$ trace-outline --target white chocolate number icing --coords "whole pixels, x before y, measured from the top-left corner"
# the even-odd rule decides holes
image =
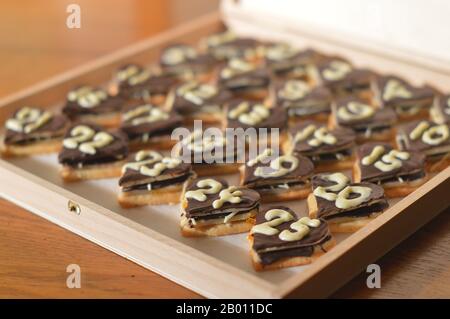
[[[128,163],[123,166],[122,168],[122,172],[124,172],[128,169],[137,170],[135,171],[140,171],[143,166],[152,164],[156,162],[161,160],[163,157],[160,153],[153,151],[145,150],[143,150],[136,153],[135,158],[135,162]]]
[[[383,96],[383,100],[388,101],[389,101],[395,98],[410,98],[413,96],[411,92],[399,81],[394,79],[390,79],[392,80],[389,80],[384,89]]]
[[[336,184],[328,186],[322,187],[324,186],[319,186],[314,189],[313,193],[315,196],[323,198],[329,201],[335,201],[337,196],[334,192],[338,192],[345,188],[350,182],[348,177],[342,173],[333,173],[335,174],[321,175],[321,179],[328,181],[335,182]]]
[[[261,104],[255,104],[250,112],[248,112],[250,107],[250,102],[242,102],[234,109],[230,111],[229,116],[232,119],[238,119],[238,121],[244,124],[251,125],[256,125],[263,121],[269,117],[270,113],[269,109],[265,106]]]
[[[356,120],[360,120],[370,118],[375,112],[374,108],[369,105],[363,103],[352,101],[353,102],[349,102],[346,106],[342,106],[338,109],[337,114],[338,117],[342,119],[347,121]]]
[[[200,105],[204,104],[206,100],[210,99],[218,93],[218,89],[214,86],[209,84],[203,84],[193,81],[185,84],[181,86],[176,90],[177,94],[185,99],[190,102],[196,105]]]
[[[298,166],[299,162],[298,158],[290,154],[287,154],[273,159],[270,163],[270,168],[266,167],[257,167],[254,172],[255,176],[266,178],[277,177],[283,176],[295,170]],[[282,166],[286,163],[290,163],[289,168]]]
[[[71,91],[67,94],[67,99],[72,102],[77,102],[81,107],[86,108],[91,108],[97,106],[102,102],[106,100],[108,96],[105,90],[99,89],[95,89],[88,86],[84,86]]]
[[[223,204],[227,202],[234,203],[240,203],[242,199],[241,196],[242,196],[242,192],[238,190],[236,186],[231,186],[226,189],[222,190],[219,194],[219,199],[217,199],[212,203],[213,208],[217,209],[223,206]]]
[[[348,186],[338,193],[335,202],[335,207],[342,209],[346,209],[358,206],[363,203],[369,199],[372,191],[371,188],[362,186]],[[359,196],[351,199],[348,197],[352,194],[358,194]]]
[[[311,88],[310,87],[306,82],[298,80],[290,80],[286,82],[281,90],[279,90],[278,95],[279,97],[284,99],[293,101],[298,100],[304,98],[307,94],[311,92]]]
[[[275,227],[289,221],[293,220],[295,218],[290,213],[284,210],[280,209],[271,209],[266,212],[265,216],[266,222],[253,226],[251,230],[251,234],[257,233],[269,236],[279,233],[279,229],[273,228]]]
[[[313,228],[320,226],[320,220],[316,219],[311,219],[308,217],[304,217],[290,225],[291,229],[295,230],[295,232],[288,230],[284,230],[279,234],[279,238],[284,241],[297,241],[303,239],[307,235],[308,235],[310,231],[310,227]]]
[[[352,69],[351,65],[346,62],[340,61],[332,61],[329,65],[329,67],[324,70],[323,70],[322,74],[325,79],[331,81],[335,81],[343,79],[344,77],[352,71]]]
[[[151,168],[145,165],[140,167],[140,173],[143,175],[154,177],[158,176],[166,169],[174,168],[181,164],[181,160],[175,158],[165,157],[161,159],[161,162],[157,163]]]
[[[271,46],[266,49],[266,57],[271,60],[276,61],[280,61],[292,58],[293,57],[300,52],[297,48],[291,47],[293,46],[283,43],[282,44],[278,44]]]
[[[226,79],[232,78],[234,76],[238,75],[254,70],[255,68],[253,65],[240,59],[232,59],[225,68],[221,70],[220,74],[221,78]]]
[[[185,193],[185,198],[187,199],[191,198],[202,202],[206,200],[208,194],[217,194],[222,188],[223,187],[221,183],[213,179],[203,179],[203,180],[198,181],[196,186],[201,188],[198,189],[189,191]]]
[[[275,228],[283,223],[288,222],[295,218],[288,212],[284,210],[280,209],[272,209],[267,211],[265,215],[266,222],[253,226],[251,230],[251,234],[262,234],[268,236],[272,236],[278,234],[279,230]],[[290,225],[290,228],[294,230],[295,232],[288,230],[283,230],[278,236],[280,240],[287,241],[296,241],[300,240],[306,236],[310,231],[310,227],[313,228],[319,227],[321,222],[317,219],[311,219],[308,217],[303,217],[298,220]]]
[[[70,137],[63,139],[63,146],[69,149],[73,149],[78,148],[80,152],[85,153],[92,155],[96,153],[96,149],[104,147],[108,145],[113,142],[114,138],[112,135],[106,132],[99,132],[95,133],[95,131],[89,127],[84,125],[78,125],[72,129],[70,133]]]
[[[321,146],[323,144],[333,145],[337,142],[337,138],[332,134],[328,130],[325,126],[318,129],[314,124],[310,124],[301,130],[302,131],[297,132],[294,138],[294,143],[300,142],[308,139],[311,135],[315,136],[307,142],[310,146],[317,147]]]
[[[411,140],[416,140],[421,137],[423,142],[429,145],[435,146],[441,144],[449,138],[450,134],[448,126],[444,124],[439,125],[430,127],[429,123],[425,121],[422,121],[415,127],[413,131],[410,132],[409,136]]]
[[[138,125],[146,123],[151,123],[153,122],[165,120],[169,118],[169,114],[158,108],[147,104],[135,108],[127,112],[123,116],[123,121],[127,121],[131,120],[131,125]]]
[[[371,165],[381,157],[385,152],[385,148],[381,145],[376,145],[372,150],[370,154],[362,158],[362,159],[361,163],[366,166],[367,166]]]
[[[177,46],[166,49],[163,53],[163,54],[161,58],[163,63],[167,64],[168,65],[175,65],[179,64],[184,63],[189,60],[194,59],[197,57],[197,53],[194,48],[187,46]]]
[[[6,128],[18,132],[22,132],[28,134],[38,129],[48,122],[52,117],[51,112],[46,111],[42,112],[41,110],[34,108],[27,107],[23,107],[16,113],[14,118],[8,119],[6,122]]]

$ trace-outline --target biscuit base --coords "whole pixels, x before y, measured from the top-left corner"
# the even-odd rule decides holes
[[[197,176],[202,177],[204,176],[223,175],[233,174],[239,172],[239,169],[242,164],[236,163],[230,163],[216,164],[212,163],[212,164],[193,165],[193,169],[197,175]]]
[[[213,237],[229,235],[249,232],[253,226],[251,222],[247,220],[243,220],[239,221],[235,221],[228,223],[214,225],[201,227],[189,227],[189,225],[181,225],[181,232],[182,236],[187,237]],[[258,211],[254,209],[248,213],[255,215]]]
[[[289,118],[289,124],[293,125],[303,123],[301,122],[309,120],[327,124],[330,113],[331,112],[322,112],[320,113],[308,115],[290,115]]]
[[[183,116],[183,122],[182,120],[183,125],[188,126],[189,126],[193,125],[195,120],[202,121],[203,126],[204,125],[220,125],[222,122],[223,115],[219,113],[220,114],[204,113],[198,113],[200,114],[193,115],[189,115]]]
[[[367,225],[371,221],[381,214],[383,212],[377,212],[367,216],[357,217],[341,218],[337,217],[337,219],[327,220],[331,233],[352,233],[357,231]],[[317,201],[313,193],[311,193],[307,199],[308,212],[309,218],[314,219],[318,218],[317,214],[318,210]]]
[[[151,190],[146,193],[141,193],[137,194],[132,192],[121,192],[118,196],[118,202],[122,208],[130,208],[148,205],[174,205],[179,203],[181,197],[183,186],[182,184],[174,186],[160,188],[162,189]]]
[[[258,261],[258,257],[256,252],[252,248],[250,253],[252,260],[252,264],[254,269],[259,272],[260,271],[276,270],[286,268],[293,267],[310,264],[325,253],[333,248],[336,244],[336,243],[333,237],[320,246],[318,245],[314,247],[313,255],[309,256],[303,256],[283,258],[268,265],[264,265]],[[253,240],[251,235],[249,240],[252,245]]]
[[[96,165],[92,165],[80,168],[78,168],[67,166],[63,166],[60,172],[60,174],[64,182],[75,182],[84,180],[105,179],[109,178],[120,177],[122,168],[122,166],[127,162],[124,160],[116,162],[105,164]]]
[[[307,198],[310,192],[310,186],[308,182],[303,188],[291,190],[287,190],[284,192],[279,193],[275,194],[265,193],[260,193],[261,197],[261,202],[264,203],[282,202],[287,201],[292,201]],[[259,190],[254,189],[257,191]]]
[[[152,139],[152,138],[145,142],[141,140],[131,141],[130,140],[129,147],[131,151],[138,151],[144,149],[166,150],[169,150],[178,143],[177,142],[176,140],[172,140],[170,136],[164,136],[164,137]]]
[[[62,142],[61,139],[51,139],[49,140],[38,141],[34,143],[26,145],[9,145],[3,144],[1,148],[1,153],[2,157],[17,157],[35,155],[43,154],[56,153],[60,151],[62,146]]]
[[[426,166],[426,168],[427,172],[432,173],[437,173],[447,168],[450,164],[450,153],[438,160],[432,161],[428,161],[425,166]]]
[[[428,180],[428,175],[425,175],[425,177],[415,180],[411,182],[406,182],[402,183],[398,186],[391,186],[380,184],[384,188],[384,192],[387,198],[392,198],[403,197],[410,194],[422,185]],[[361,173],[360,168],[356,160],[352,171],[352,177],[355,183],[361,183]]]
[[[397,112],[396,112],[398,120],[398,121],[403,122],[407,122],[419,120],[428,120],[429,118],[429,108],[423,107],[420,111],[415,114],[411,115],[405,114],[400,114]]]
[[[354,161],[354,156],[341,160],[322,162],[314,162],[315,168],[315,172],[317,173],[330,172],[347,170],[352,168]]]
[[[113,112],[115,113],[111,113],[102,115],[85,115],[77,116],[75,120],[77,121],[97,124],[105,128],[116,128],[120,126],[121,122],[121,114],[117,112]]]
[[[232,91],[234,96],[244,99],[248,99],[252,100],[259,101],[263,100],[267,98],[269,94],[267,89],[265,88],[249,88],[247,89],[243,89]]]

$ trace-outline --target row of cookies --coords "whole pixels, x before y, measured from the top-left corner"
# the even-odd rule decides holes
[[[375,102],[374,72],[354,69],[348,62],[319,60],[315,51],[301,52],[304,56],[287,46],[274,45],[272,50],[262,49],[258,41],[250,41],[255,49],[235,50],[241,60],[231,59],[220,67],[221,85],[202,82],[213,80],[218,58],[209,64],[194,51],[168,48],[162,56],[160,64],[169,73],[152,73],[135,65],[129,65],[118,71],[124,82],[111,87],[108,93],[101,89],[79,87],[69,93],[64,113],[75,122],[69,129],[62,116],[53,116],[47,111],[31,109],[19,110],[7,124],[10,140],[16,139],[18,147],[41,146],[57,135],[65,135],[59,159],[63,166],[62,174],[65,180],[74,180],[122,176],[119,182],[122,190],[118,200],[125,206],[164,203],[181,201],[182,218],[181,227],[183,235],[217,235],[248,231],[253,219],[260,226],[250,231],[255,268],[281,267],[304,263],[333,245],[331,231],[353,231],[385,209],[383,190],[379,185],[351,185],[349,179],[338,173],[316,178],[313,174],[314,166],[330,172],[353,165],[354,182],[381,184],[393,196],[401,196],[391,188],[406,194],[425,181],[424,156],[415,151],[426,152],[430,160],[441,159],[448,154],[448,125],[438,125],[424,120],[398,132],[401,150],[380,142],[360,146],[354,156],[355,132],[363,130],[359,142],[374,139],[389,139],[376,135],[395,123],[377,115],[391,109]],[[177,157],[167,157],[153,151],[142,151],[132,156],[131,163],[126,163],[130,148],[137,149],[144,147],[165,148],[168,141],[147,131],[154,128],[164,136],[179,124],[167,127],[167,120],[190,122],[195,119],[219,123],[225,128],[244,125],[261,128],[278,128],[286,134],[283,144],[286,153],[266,161],[272,155],[263,152],[242,166],[234,161],[237,152],[225,155],[224,162],[212,164],[206,160],[189,164]],[[307,197],[311,219],[297,220],[295,212],[286,207],[272,207],[268,210],[259,210],[259,203],[303,198]],[[235,172],[241,167],[242,185],[229,188],[226,182],[194,180],[196,175],[215,175]],[[388,101],[396,98],[407,99],[407,108],[418,100],[418,96],[406,92],[392,81],[385,88],[390,94],[382,95]],[[302,121],[287,131],[286,116],[293,120],[312,118],[319,121],[329,121],[329,128],[319,122]],[[161,77],[151,85],[145,81],[162,76],[173,82],[157,93],[148,91],[163,83]],[[267,72],[268,59],[275,61],[271,65],[283,85],[276,91],[272,72]],[[111,132],[89,122],[115,127],[122,117],[122,132]],[[240,206],[242,195],[254,194],[251,208]],[[146,122],[147,126],[130,134],[124,128],[127,122],[135,128]],[[381,129],[365,128],[369,120],[381,124]],[[218,141],[202,143],[201,152]],[[221,112],[226,100],[229,104],[225,115]],[[341,213],[350,214],[326,219],[326,214],[333,216]],[[79,106],[67,111],[73,101]],[[346,119],[352,130],[343,128]],[[310,55],[309,62],[297,62]],[[317,97],[322,91],[328,98]],[[342,99],[349,105],[336,104]],[[224,102],[215,103],[221,95]],[[423,107],[429,109],[429,98]],[[247,114],[256,114],[258,121]],[[197,149],[194,142],[192,157]],[[286,98],[284,103],[275,99]],[[345,206],[348,201],[356,205]],[[194,140],[187,139],[188,146]],[[283,252],[274,255],[270,251]]]

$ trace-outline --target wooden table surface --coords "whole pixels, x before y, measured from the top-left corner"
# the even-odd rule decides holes
[[[216,8],[218,1],[204,0],[191,0],[187,8],[182,0],[125,1],[115,0],[108,1],[80,0],[82,22],[81,29],[67,29],[65,23],[67,15],[65,7],[73,1],[52,0],[38,1],[19,1],[2,0],[0,6],[0,97],[11,93],[97,57]],[[142,298],[200,298],[197,294],[170,281],[43,219],[5,200],[0,199],[0,298],[108,298]],[[365,284],[367,278],[364,273],[357,277],[332,296],[340,298],[369,298],[450,297],[450,208],[378,261],[382,272],[382,289],[368,289]],[[81,289],[67,289],[66,284],[66,267],[70,264],[78,264],[81,268]]]

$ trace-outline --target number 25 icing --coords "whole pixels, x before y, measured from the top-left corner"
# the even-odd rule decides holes
[[[296,241],[300,240],[306,236],[310,231],[310,227],[315,228],[321,224],[320,220],[316,219],[311,219],[307,217],[300,218],[300,219],[290,225],[290,228],[296,232],[294,232],[287,230],[280,231],[274,227],[281,225],[283,223],[288,222],[294,220],[292,214],[282,209],[271,209],[266,212],[265,217],[267,222],[256,225],[251,229],[251,233],[254,234],[256,233],[271,236],[275,235],[279,233],[280,240],[285,241]]]

